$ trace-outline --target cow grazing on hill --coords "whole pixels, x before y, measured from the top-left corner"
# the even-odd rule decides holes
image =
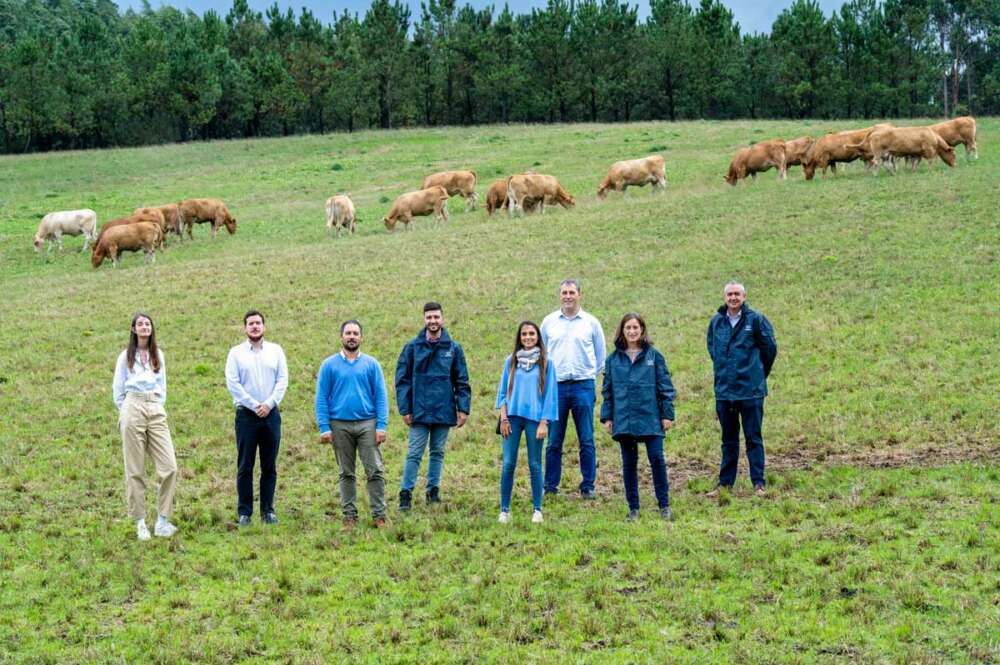
[[[52,212],[45,215],[40,222],[33,240],[34,251],[39,252],[43,242],[47,242],[47,254],[51,254],[53,238],[59,251],[63,250],[61,240],[63,235],[73,236],[84,235],[83,252],[89,244],[96,241],[97,217],[95,211],[88,209],[76,210]]]
[[[356,228],[356,216],[355,207],[351,198],[347,195],[335,195],[328,198],[325,205],[326,213],[326,226],[329,232],[335,228],[338,239],[342,228],[347,228],[350,233],[354,235]]]
[[[596,195],[601,199],[605,199],[607,190],[612,189],[623,193],[630,186],[643,186],[647,184],[653,184],[653,191],[666,189],[666,181],[664,159],[661,155],[653,155],[644,158],[631,160],[620,161],[613,164],[604,178],[599,185]]]
[[[793,140],[785,142],[786,170],[788,166],[801,165],[804,158],[809,149],[816,140],[808,136],[804,136]]]
[[[857,130],[850,130],[827,134],[815,141],[801,161],[806,180],[813,180],[816,168],[820,168],[825,176],[828,165],[836,175],[836,164],[851,162],[863,157],[867,164],[871,167],[871,156],[865,152],[861,145],[866,137],[874,130],[892,128],[891,124],[881,123],[870,127]]]
[[[100,229],[95,245],[99,244],[104,235],[111,229],[121,226],[139,223],[153,223],[160,227],[162,232],[165,225],[164,215],[156,208],[140,208],[128,216],[111,220],[103,224]],[[162,246],[164,234],[161,233],[160,242],[160,246]]]
[[[382,220],[389,232],[393,231],[398,222],[402,222],[408,231],[414,216],[426,216],[432,214],[440,221],[448,221],[447,203],[449,196],[447,190],[439,185],[430,188],[413,191],[400,195],[395,201],[390,211]]]
[[[915,171],[921,159],[932,160],[936,155],[952,168],[955,164],[955,150],[936,132],[928,127],[908,127],[906,128],[889,128],[873,131],[865,138],[862,148],[866,153],[871,155],[875,167],[880,166],[884,161],[888,161],[892,173],[896,173],[895,160],[899,158],[905,158],[911,162],[911,170]],[[932,168],[930,160],[927,168]]]
[[[475,171],[447,171],[433,174],[424,178],[421,189],[426,189],[436,186],[441,186],[446,190],[449,196],[461,195],[466,201],[466,211],[474,210],[478,199],[475,189],[477,178]]]
[[[508,206],[509,214],[513,215],[519,209],[530,213],[537,206],[544,215],[545,203],[555,203],[567,208],[575,206],[575,199],[559,182],[554,176],[541,174],[519,174],[509,178],[507,184]]]
[[[954,147],[960,143],[965,146],[966,156],[978,159],[978,151],[976,142],[977,130],[976,120],[970,116],[965,116],[932,125],[928,127],[938,133],[949,146]]]
[[[507,207],[507,178],[501,178],[492,182],[487,192],[485,205],[488,216],[492,216],[494,211]]]
[[[230,234],[235,233],[237,223],[235,218],[230,213],[225,205],[221,200],[212,198],[185,199],[178,204],[181,225],[185,227],[188,237],[193,239],[192,230],[193,224],[212,222],[212,238],[216,237],[218,229],[224,225]]]
[[[151,206],[138,208],[133,211],[133,215],[140,215],[155,216],[158,212],[162,217],[162,222],[161,227],[165,236],[169,233],[173,233],[183,240],[182,227],[179,212],[179,208],[177,204],[164,204],[157,206]]]
[[[163,244],[163,232],[161,226],[155,222],[144,221],[110,227],[103,232],[92,252],[92,266],[96,269],[108,258],[112,259],[113,266],[117,267],[121,253],[125,251],[143,251],[147,262],[155,261],[155,249]]]
[[[739,180],[744,179],[748,176],[755,180],[757,172],[763,172],[776,166],[780,179],[787,178],[785,142],[781,140],[770,140],[757,143],[747,148],[742,148],[736,152],[731,162],[728,173],[724,178],[728,184],[735,186]]]

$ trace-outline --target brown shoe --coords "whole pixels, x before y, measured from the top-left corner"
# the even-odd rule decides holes
[[[762,497],[766,495],[766,491],[764,485],[756,485],[754,489],[755,496]]]
[[[717,485],[711,490],[705,493],[705,498],[717,498],[720,494],[722,489],[721,485]]]
[[[343,518],[343,531],[350,531],[354,530],[357,525],[357,517],[348,516]]]
[[[387,523],[385,517],[376,517],[373,522],[375,529],[383,529],[387,527]]]

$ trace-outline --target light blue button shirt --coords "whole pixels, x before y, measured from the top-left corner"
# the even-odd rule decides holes
[[[155,393],[161,404],[165,404],[166,396],[166,373],[163,354],[158,349],[158,355],[160,366],[160,372],[153,372],[152,363],[143,364],[137,351],[131,371],[127,363],[127,351],[122,351],[117,360],[112,389],[115,406],[120,410],[127,394],[131,392],[142,393]]]
[[[249,340],[234,347],[229,351],[225,368],[226,386],[233,398],[234,405],[253,410],[262,403],[267,405],[272,409],[279,405],[287,389],[288,379],[287,364],[283,350],[279,345],[263,340],[260,349],[254,349]]]
[[[581,309],[574,317],[568,318],[559,310],[545,317],[541,327],[541,331],[549,360],[554,364],[559,382],[594,379],[604,366],[606,355],[606,345],[603,330],[599,321],[594,317]]]

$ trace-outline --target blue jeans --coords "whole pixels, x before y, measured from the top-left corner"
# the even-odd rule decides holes
[[[543,494],[542,477],[542,462],[541,458],[542,440],[535,437],[539,422],[516,416],[509,416],[511,430],[510,435],[502,440],[503,460],[500,488],[501,496],[500,506],[502,512],[509,512],[515,472],[521,436],[523,431],[527,447],[533,510],[541,510]]]
[[[557,491],[561,480],[563,443],[568,423],[568,416],[571,411],[580,445],[579,457],[582,480],[578,488],[582,491],[593,491],[596,478],[596,454],[593,431],[594,407],[596,401],[595,381],[591,380],[558,382],[558,398],[559,420],[550,424],[545,463],[545,490],[550,491]]]
[[[416,483],[424,451],[430,441],[430,450],[427,471],[427,488],[438,487],[444,460],[445,448],[450,428],[448,425],[425,425],[413,423],[409,428],[408,447],[400,489],[412,491]]]
[[[669,506],[669,490],[667,469],[663,451],[663,436],[642,436],[638,437],[623,437],[619,442],[621,450],[623,469],[623,479],[627,504],[630,510],[639,510],[640,506],[638,487],[638,447],[639,443],[645,443],[647,457],[651,468],[654,490],[658,505],[661,509]]]
[[[765,484],[764,468],[765,464],[765,455],[762,434],[763,406],[763,398],[744,400],[717,400],[716,407],[722,433],[722,457],[719,478],[719,485],[730,487],[734,485],[737,476],[739,453],[739,433],[741,420],[743,430],[751,480],[754,486]]]

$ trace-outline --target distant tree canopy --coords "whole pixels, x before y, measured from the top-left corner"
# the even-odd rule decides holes
[[[651,0],[648,18],[641,22],[637,6],[615,0],[548,0],[547,7],[522,14],[456,5],[456,0],[427,0],[417,18],[398,0],[374,0],[364,16],[335,13],[327,25],[305,8],[300,15],[273,7],[262,15],[236,0],[227,15],[184,13],[170,7],[121,13],[111,0],[0,0],[0,150],[10,152],[134,145],[188,140],[267,136],[368,128],[511,122],[621,121],[658,119],[910,117],[1000,113],[1000,0],[852,0],[827,19],[815,0],[797,0],[776,19],[770,34],[743,35],[731,12],[720,0]]]

